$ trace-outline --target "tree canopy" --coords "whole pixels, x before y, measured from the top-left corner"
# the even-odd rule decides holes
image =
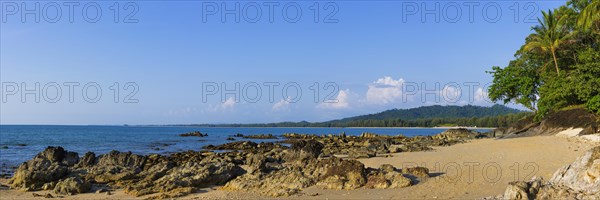
[[[504,67],[494,66],[489,73],[493,75],[493,82],[489,89],[489,96],[491,100],[506,103],[512,102],[520,104],[536,112],[536,120],[540,120],[548,113],[565,107],[577,105],[585,105],[592,112],[600,113],[600,11],[599,0],[570,0],[567,4],[556,9],[542,12],[542,17],[538,19],[538,25],[532,27],[533,32],[526,38],[524,44],[515,54],[515,59],[509,62],[508,66]]]

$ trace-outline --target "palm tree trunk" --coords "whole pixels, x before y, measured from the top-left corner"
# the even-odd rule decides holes
[[[556,70],[557,71],[557,75],[560,75],[558,66],[556,57],[555,52],[555,50],[553,49],[551,50],[553,57],[554,61]]]

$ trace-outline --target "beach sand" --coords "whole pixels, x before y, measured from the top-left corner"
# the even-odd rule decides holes
[[[449,198],[472,199],[498,195],[503,193],[509,182],[519,180],[528,180],[535,176],[541,176],[548,180],[557,169],[572,162],[587,150],[600,144],[572,137],[548,136],[505,139],[481,139],[446,147],[436,147],[434,151],[424,152],[413,152],[392,154],[393,157],[378,157],[366,159],[359,159],[368,167],[377,167],[383,164],[391,164],[398,168],[410,167],[418,165],[428,167],[433,177],[414,186],[398,189],[384,189],[326,190],[320,189],[315,186],[305,189],[300,194],[285,198],[296,199],[420,199]],[[240,192],[229,192],[218,190],[218,186],[201,190],[184,197],[184,199],[263,199],[266,198],[252,193]],[[89,193],[65,197],[75,199],[134,199],[135,197],[127,195],[121,190],[116,190],[112,195]],[[48,191],[26,192],[9,190],[4,187],[0,190],[0,199],[34,199],[33,193],[45,195]],[[6,184],[6,180],[0,180],[1,183]]]

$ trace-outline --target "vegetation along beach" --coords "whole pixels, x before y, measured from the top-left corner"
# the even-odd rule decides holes
[[[600,0],[570,0],[566,1],[513,2],[379,1],[314,1],[236,2],[164,1],[2,2],[1,57],[2,98],[0,125],[0,199],[454,199],[600,199]],[[474,15],[463,15],[467,4]],[[495,18],[489,12],[493,7],[498,12]]]

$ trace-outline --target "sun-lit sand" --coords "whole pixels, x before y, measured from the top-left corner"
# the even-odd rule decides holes
[[[587,150],[600,144],[572,137],[556,136],[539,136],[531,137],[507,139],[482,139],[447,147],[437,147],[434,151],[426,152],[414,152],[393,154],[393,157],[379,157],[359,160],[369,167],[377,167],[382,164],[391,164],[399,168],[408,167],[417,165],[429,167],[433,177],[414,186],[400,189],[373,189],[343,190],[339,191],[319,189],[315,186],[305,189],[298,195],[286,198],[299,199],[399,199],[466,198],[471,199],[503,194],[508,182],[519,180],[528,180],[534,176],[542,176],[548,180],[557,169],[572,162]],[[194,194],[183,197],[187,199],[200,198],[198,199],[249,198],[266,198],[252,193],[220,191],[217,187],[202,189]],[[98,194],[92,193],[82,194],[66,197],[76,199],[134,199],[121,190],[117,190],[108,195],[104,193]],[[33,193],[46,195],[47,191],[29,192],[22,192],[3,188],[0,192],[0,199],[33,199]],[[2,184],[6,184],[6,180],[2,180]]]

